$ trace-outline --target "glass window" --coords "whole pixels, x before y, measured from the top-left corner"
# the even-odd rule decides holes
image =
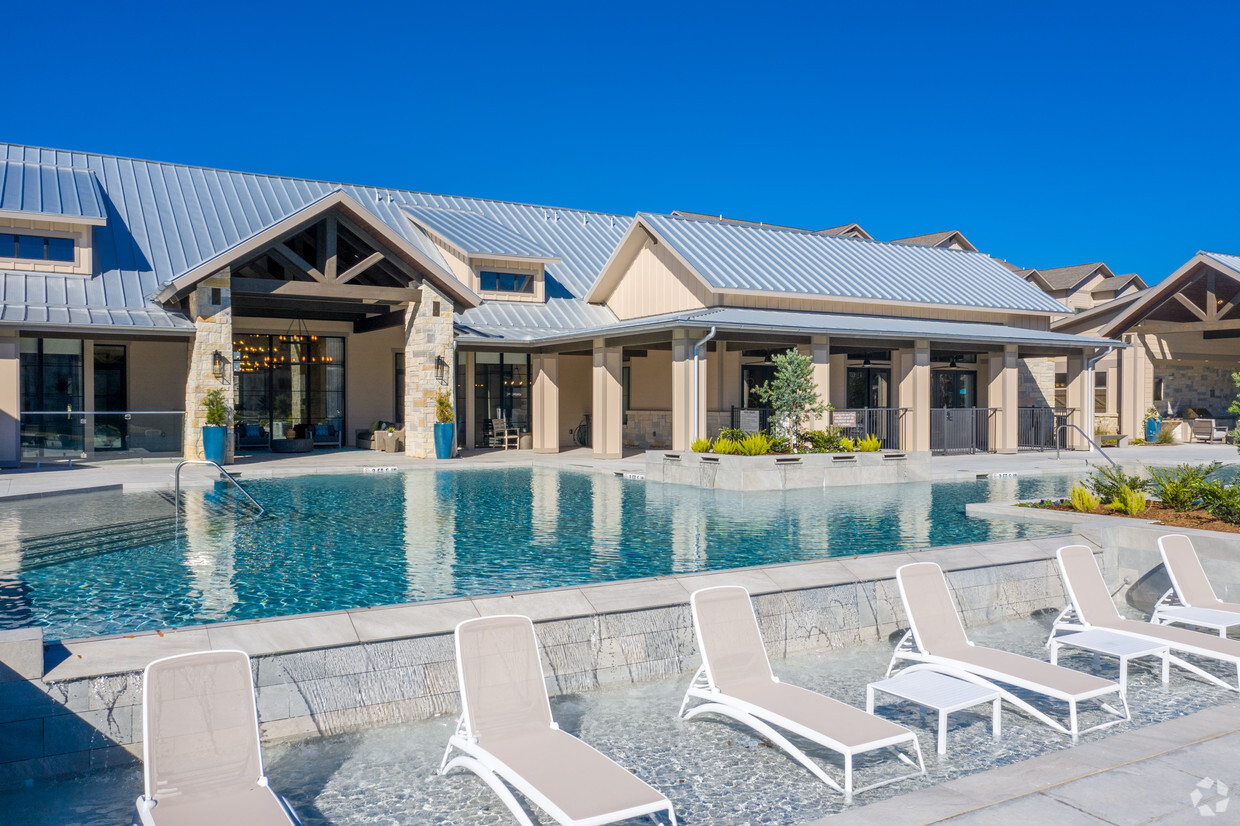
[[[320,425],[332,428],[338,433],[344,426],[344,339],[336,337],[241,335],[234,339],[236,385],[237,389],[236,423],[264,426],[276,438],[287,438],[293,427],[301,425]]]
[[[17,257],[28,259],[37,259],[41,260],[46,258],[45,249],[45,238],[40,236],[19,235],[18,242]]]
[[[530,274],[523,274],[487,271],[481,271],[480,276],[480,287],[482,291],[505,292],[533,294],[534,277]]]
[[[74,243],[73,239],[67,238],[59,238],[49,237],[47,240],[47,255],[48,259],[53,261],[72,262],[74,259]]]
[[[1153,401],[1163,401],[1163,386],[1164,380],[1161,378],[1155,378],[1153,384]]]
[[[1058,408],[1067,408],[1067,372],[1056,372],[1054,383],[1055,388],[1054,395],[1054,405]]]
[[[1095,397],[1094,412],[1100,413],[1104,413],[1108,411],[1107,398],[1107,374],[1104,372],[1096,372],[1094,375],[1094,393]]]
[[[766,406],[756,392],[756,388],[764,385],[773,379],[775,374],[775,366],[771,364],[751,364],[742,366],[742,391],[743,395],[742,406],[746,408],[762,408]]]
[[[0,257],[12,257],[31,260],[45,260],[73,262],[75,243],[72,238],[61,238],[9,233],[0,233]]]

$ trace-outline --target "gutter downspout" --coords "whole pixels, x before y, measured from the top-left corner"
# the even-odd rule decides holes
[[[694,344],[693,353],[694,370],[693,391],[693,412],[692,441],[697,441],[700,437],[699,429],[700,415],[700,402],[699,398],[700,392],[699,351],[700,347],[715,337],[718,328],[712,326],[709,333],[699,341]]]
[[[460,415],[455,397],[456,372],[458,368],[457,353],[457,342],[454,331],[451,350],[452,365],[451,374],[453,378],[453,385],[452,389],[454,398],[454,410],[457,414],[454,418],[458,421],[453,431],[452,457],[455,458],[459,456],[460,428]]]
[[[1096,363],[1106,357],[1115,350],[1115,346],[1107,346],[1105,349],[1086,360],[1086,392],[1084,402],[1086,415],[1084,419],[1086,425],[1085,429],[1092,439],[1094,435],[1094,420],[1095,412],[1094,391],[1094,371]],[[1094,447],[1090,446],[1089,451],[1093,452]]]

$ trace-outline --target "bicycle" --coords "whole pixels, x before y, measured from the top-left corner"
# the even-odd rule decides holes
[[[591,446],[591,417],[588,413],[583,415],[583,421],[573,430],[574,440],[579,446],[586,447]]]

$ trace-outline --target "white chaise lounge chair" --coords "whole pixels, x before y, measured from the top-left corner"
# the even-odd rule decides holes
[[[596,826],[643,816],[658,824],[655,813],[665,812],[673,826],[677,823],[672,805],[663,795],[581,740],[558,729],[552,718],[534,629],[530,618],[512,614],[465,620],[454,629],[463,713],[456,733],[450,738],[439,772],[442,776],[455,768],[471,770],[489,785],[523,826],[533,825],[506,782],[563,826]],[[463,752],[450,760],[453,749]]]
[[[1055,621],[1052,632],[1097,628],[1122,635],[1166,645],[1170,648],[1169,661],[1224,688],[1240,691],[1240,641],[1225,639],[1191,630],[1125,619],[1120,615],[1089,547],[1078,545],[1059,548],[1057,556],[1070,604]],[[1233,685],[1208,671],[1184,659],[1185,654],[1213,660],[1230,665],[1237,669],[1237,684]]]
[[[747,590],[737,585],[703,589],[691,594],[692,616],[703,661],[686,694],[679,713],[686,720],[703,713],[716,713],[739,721],[765,736],[831,787],[843,793],[849,802],[853,794],[926,773],[916,735],[911,730],[815,692],[781,683],[772,673]],[[916,767],[918,771],[853,789],[853,763],[855,755],[890,747],[902,761]],[[844,759],[844,782],[843,787],[774,727],[788,731],[841,754]],[[917,758],[916,764],[895,746],[910,745]],[[705,701],[686,710],[691,698]]]
[[[1216,630],[1220,637],[1226,637],[1230,628],[1240,626],[1240,604],[1224,602],[1218,598],[1206,575],[1189,537],[1182,535],[1164,535],[1157,540],[1165,567],[1173,586],[1166,592],[1155,607],[1150,622],[1164,625],[1178,624]]]
[[[931,670],[992,688],[1000,693],[1003,699],[1059,732],[1069,734],[1075,743],[1080,734],[1130,720],[1130,714],[1121,686],[1115,682],[1021,655],[975,645],[968,640],[941,569],[934,563],[915,563],[902,566],[897,570],[898,586],[911,628],[897,646],[888,670],[889,676],[898,661],[905,660],[916,663],[901,670]],[[1011,691],[1005,685],[1066,702],[1069,707],[1069,724],[1065,726]],[[1117,717],[1083,730],[1079,729],[1078,703],[1097,698],[1103,710]],[[1122,713],[1099,698],[1116,693],[1124,709]]]
[[[137,799],[137,814],[143,826],[285,826],[301,823],[288,805],[269,788],[263,771],[256,706],[249,658],[244,652],[225,650],[184,654],[156,660],[145,668],[143,705],[145,794]]]

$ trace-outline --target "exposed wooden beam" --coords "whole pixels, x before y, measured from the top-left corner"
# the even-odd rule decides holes
[[[354,322],[352,331],[357,334],[402,326],[405,318],[405,309],[391,311],[383,314],[371,316]]]
[[[325,279],[322,272],[301,257],[283,241],[269,248],[268,253],[280,258],[313,280],[322,283]]]
[[[362,273],[386,257],[383,252],[374,252],[338,276],[335,283],[344,283],[349,281]]]
[[[323,272],[327,280],[335,282],[337,271],[337,241],[338,221],[335,213],[329,213],[326,218],[325,224],[324,263]]]
[[[1226,319],[1226,316],[1240,305],[1240,292],[1236,292],[1238,293],[1229,301],[1221,307],[1218,308],[1217,317],[1220,321]]]
[[[385,250],[386,246],[356,222],[349,219],[342,214],[338,216],[339,223],[344,226],[366,244],[375,250]],[[422,275],[398,256],[390,256],[388,260],[415,283],[421,285]]]
[[[301,297],[319,299],[334,299],[370,300],[380,303],[400,303],[419,300],[420,291],[415,288],[376,287],[346,284],[326,284],[314,282],[282,281],[271,279],[233,278],[231,283],[233,294],[263,295],[287,297]]]
[[[1212,269],[1207,271],[1206,278],[1206,295],[1205,304],[1207,315],[1209,321],[1216,321],[1218,318],[1218,304],[1216,296],[1217,278],[1217,273]]]
[[[1206,312],[1192,302],[1181,293],[1177,293],[1173,296],[1179,303],[1188,309],[1201,321],[1205,321],[1209,320]]]

